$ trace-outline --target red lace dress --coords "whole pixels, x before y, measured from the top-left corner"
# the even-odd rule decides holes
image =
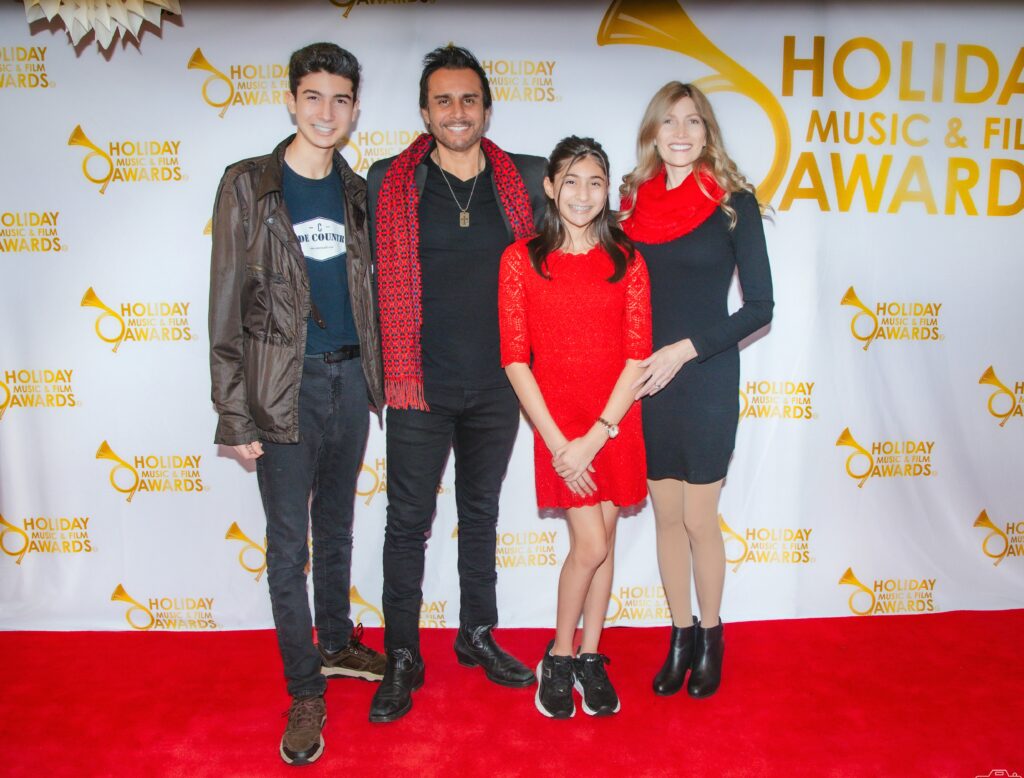
[[[531,266],[525,239],[510,245],[503,254],[499,279],[499,314],[502,366],[518,362],[530,364],[546,404],[559,429],[570,441],[585,434],[601,415],[627,359],[644,359],[651,354],[651,322],[649,282],[645,263],[639,255],[618,283],[607,282],[614,270],[611,258],[599,246],[584,254],[551,253],[546,261],[550,279],[542,278]],[[541,507],[578,507],[608,500],[621,507],[638,503],[646,497],[646,461],[642,434],[640,403],[634,403],[619,425],[620,435],[608,441],[594,459],[596,494],[584,497],[574,494],[554,471],[549,450],[536,430],[534,446],[537,503]]]

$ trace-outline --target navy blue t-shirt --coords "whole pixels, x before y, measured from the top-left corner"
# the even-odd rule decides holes
[[[342,184],[339,176],[333,172],[322,179],[309,179],[298,174],[285,163],[283,167],[283,197],[292,221],[294,230],[305,257],[312,300],[326,325],[322,330],[311,316],[307,324],[306,354],[312,354],[335,351],[342,346],[359,344],[352,314],[347,275],[346,258],[345,218]]]

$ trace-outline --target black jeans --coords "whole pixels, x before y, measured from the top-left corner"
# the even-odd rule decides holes
[[[312,526],[314,601],[318,642],[330,652],[346,646],[353,628],[349,613],[353,515],[356,483],[365,450],[369,426],[367,389],[359,358],[332,363],[307,355],[299,390],[299,444],[263,443],[264,455],[257,460],[257,475],[266,518],[268,582],[275,625],[289,694],[293,696],[321,695],[326,688],[319,654],[312,641],[312,622],[306,586],[306,566],[309,559],[308,532]]]
[[[454,450],[456,474],[455,490],[458,519],[458,568],[460,584],[460,623],[471,626],[497,623],[495,550],[499,495],[519,425],[519,402],[510,386],[487,390],[427,390],[428,411],[387,409],[387,517],[383,556],[383,604],[386,649],[418,648],[425,542],[435,512],[437,491],[450,448]]]

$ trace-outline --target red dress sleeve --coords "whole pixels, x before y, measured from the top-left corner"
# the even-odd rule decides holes
[[[645,360],[652,352],[652,332],[649,275],[645,263],[638,251],[635,259],[628,267],[626,273],[626,302],[624,319],[626,359]]]
[[[517,362],[529,364],[531,350],[528,330],[527,303],[525,285],[525,272],[530,269],[525,241],[519,241],[509,246],[502,255],[499,276],[498,307],[500,335],[501,367]]]

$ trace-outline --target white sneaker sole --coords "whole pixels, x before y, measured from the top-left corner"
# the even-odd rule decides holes
[[[368,681],[377,682],[382,680],[384,674],[377,674],[367,671],[361,671],[344,668],[334,668],[326,666],[321,666],[321,674],[329,679],[342,678],[356,678]]]
[[[612,715],[620,711],[621,707],[621,699],[617,699],[616,706],[612,711],[600,712],[592,709],[588,706],[581,683],[577,680],[574,684],[574,689],[581,695],[581,704],[584,711],[587,715],[594,716]]]
[[[566,717],[557,717],[548,711],[543,705],[540,698],[541,686],[541,680],[543,660],[538,664],[536,672],[537,684],[537,690],[535,693],[535,706],[541,714],[548,718],[571,718],[575,716],[575,704],[570,714]]]

